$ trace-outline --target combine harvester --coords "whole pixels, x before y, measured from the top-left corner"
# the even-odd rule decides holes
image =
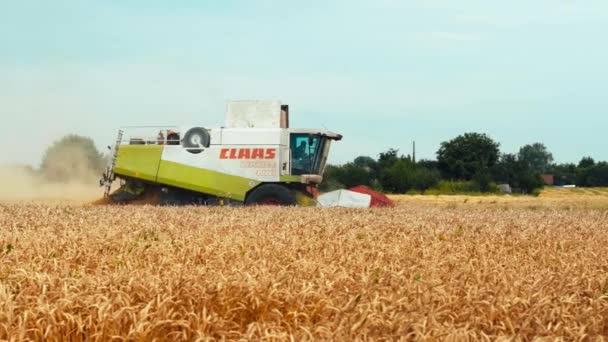
[[[111,148],[112,158],[99,183],[105,187],[104,197],[108,202],[121,203],[135,202],[144,198],[156,198],[159,204],[172,205],[189,204],[214,205],[316,205],[317,187],[322,181],[331,143],[342,139],[341,135],[321,129],[294,129],[289,127],[289,107],[277,101],[232,101],[227,104],[225,127],[211,128],[196,126],[174,127],[140,127],[120,128],[115,146]],[[120,179],[121,187],[111,194],[112,185],[116,178]],[[146,135],[130,135],[131,131],[147,131]]]

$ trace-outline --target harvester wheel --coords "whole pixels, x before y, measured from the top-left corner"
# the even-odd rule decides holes
[[[251,192],[244,203],[247,205],[264,205],[287,206],[297,205],[296,199],[292,191],[285,187],[277,184],[264,184]]]
[[[169,133],[167,136],[167,145],[179,145],[180,141],[180,138],[178,133]]]
[[[182,144],[189,152],[197,154],[203,151],[203,148],[206,148],[210,146],[210,137],[209,132],[204,128],[200,127],[192,128],[185,133]]]

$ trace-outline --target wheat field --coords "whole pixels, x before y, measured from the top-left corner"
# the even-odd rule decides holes
[[[527,340],[538,338],[573,340],[601,340],[608,335],[608,216],[605,193],[565,193],[554,190],[537,197],[446,197],[398,196],[396,208],[367,210],[296,208],[232,208],[64,205],[55,203],[0,203],[0,340],[135,340],[494,340],[498,339]]]

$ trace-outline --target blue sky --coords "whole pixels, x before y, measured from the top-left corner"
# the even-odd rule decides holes
[[[440,143],[467,131],[485,132],[500,143],[504,152],[516,152],[522,144],[543,141],[559,162],[576,161],[585,155],[604,160],[608,159],[603,136],[608,127],[608,43],[608,1],[511,1],[507,2],[415,0],[337,1],[256,1],[64,0],[44,1],[23,0],[0,2],[0,116],[5,127],[0,139],[3,146],[12,146],[0,155],[0,162],[37,164],[46,146],[67,132],[92,136],[100,147],[112,143],[118,126],[196,123],[208,126],[221,125],[226,99],[278,99],[291,105],[293,127],[324,127],[342,133],[346,138],[333,149],[331,161],[339,164],[360,155],[374,156],[392,146],[408,153],[413,139],[417,142],[419,158],[433,158]]]

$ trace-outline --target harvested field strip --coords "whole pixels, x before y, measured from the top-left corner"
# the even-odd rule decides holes
[[[544,207],[499,209],[485,206],[448,208],[431,204],[411,203],[390,209],[358,210],[295,208],[179,208],[101,206],[0,205],[0,338],[63,339],[81,340],[106,339],[116,336],[132,339],[165,338],[183,340],[202,338],[295,339],[461,338],[531,337],[535,336],[562,337],[568,340],[608,334],[608,215],[605,210],[581,209],[559,210]]]
[[[478,196],[456,195],[392,195],[390,198],[403,205],[423,203],[438,204],[443,204],[452,207],[466,207],[487,206],[501,208],[523,207],[532,208],[543,208],[561,210],[567,210],[572,208],[587,209],[608,209],[608,189],[604,188],[545,188],[538,197],[519,195],[494,195]]]

